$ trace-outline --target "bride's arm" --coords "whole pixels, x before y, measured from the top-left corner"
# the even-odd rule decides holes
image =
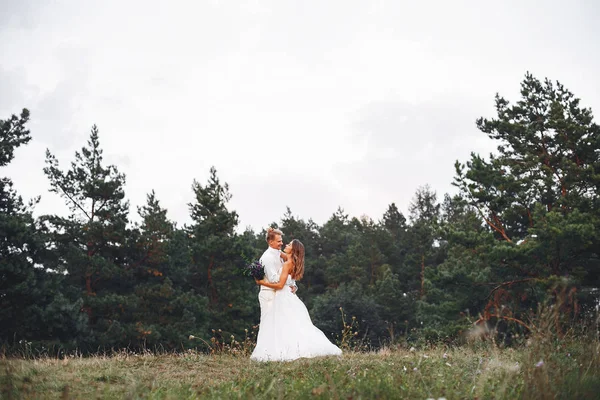
[[[285,262],[287,263],[284,263],[280,277],[280,279],[278,283],[270,283],[265,280],[266,279],[258,280],[257,279],[257,284],[265,286],[273,289],[278,290],[282,289],[285,285],[289,272],[289,268],[290,268],[289,262]]]

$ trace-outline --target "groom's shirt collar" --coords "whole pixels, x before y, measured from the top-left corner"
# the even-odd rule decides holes
[[[277,249],[270,247],[269,246],[268,251],[269,251],[273,253],[275,253],[279,254],[280,251]]]

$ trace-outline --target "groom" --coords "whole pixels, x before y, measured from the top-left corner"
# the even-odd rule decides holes
[[[269,283],[279,283],[281,271],[284,262],[281,256],[286,257],[286,256],[281,250],[283,243],[282,237],[283,233],[280,229],[267,228],[266,240],[269,246],[260,259],[261,264],[264,266],[265,278]],[[270,311],[275,295],[275,290],[262,285],[260,285],[259,300],[261,311],[261,320],[263,319],[263,315]],[[295,293],[297,289],[297,286],[292,287],[292,292]]]

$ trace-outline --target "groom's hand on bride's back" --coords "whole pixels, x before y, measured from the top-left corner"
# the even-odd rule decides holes
[[[291,286],[291,290],[294,295],[298,289],[297,286]]]

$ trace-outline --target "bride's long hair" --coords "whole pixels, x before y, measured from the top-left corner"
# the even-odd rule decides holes
[[[290,273],[293,279],[298,280],[302,279],[304,272],[304,261],[305,251],[304,246],[299,240],[295,239],[291,241],[292,248],[291,257],[293,265],[292,271]]]

